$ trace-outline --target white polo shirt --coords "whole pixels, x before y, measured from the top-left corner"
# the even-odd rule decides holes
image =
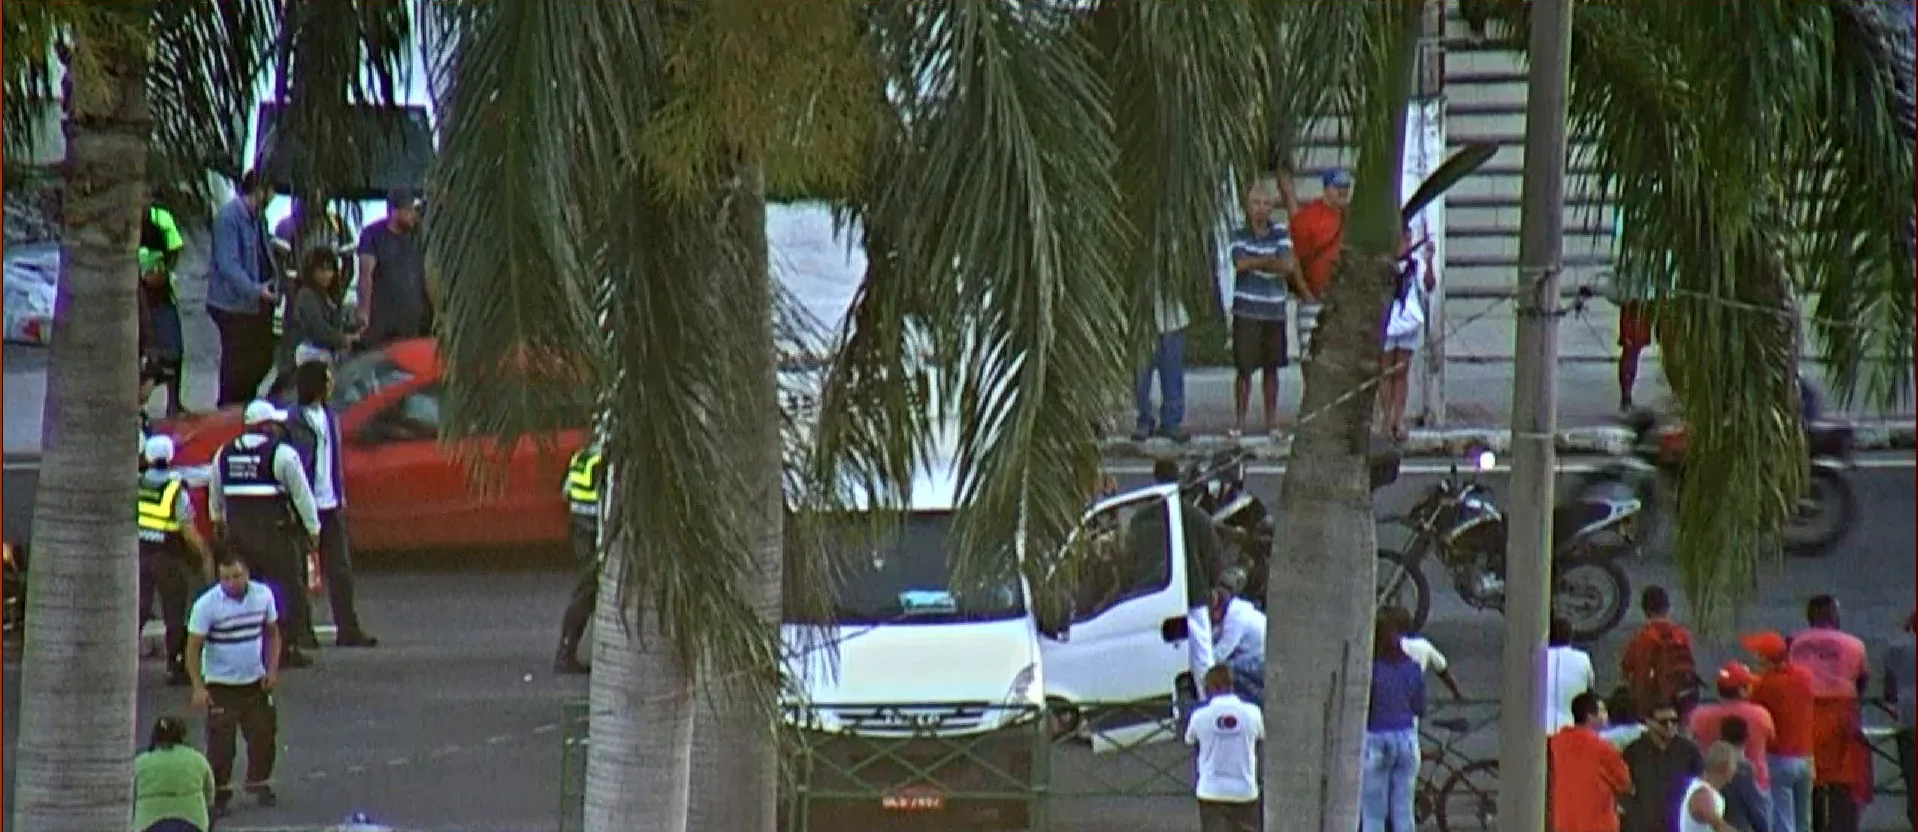
[[[267,625],[278,623],[279,614],[271,591],[265,584],[250,580],[245,595],[237,599],[230,597],[222,586],[216,585],[205,592],[193,604],[187,623],[188,633],[205,639],[202,667],[203,681],[213,685],[248,685],[259,681],[266,676],[264,632]]]
[[[1185,734],[1185,743],[1198,746],[1196,797],[1200,800],[1216,802],[1245,803],[1259,799],[1257,745],[1264,737],[1263,719],[1259,709],[1231,694],[1217,695],[1191,715]]]

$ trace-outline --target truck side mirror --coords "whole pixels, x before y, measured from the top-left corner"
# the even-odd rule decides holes
[[[1182,616],[1163,619],[1161,626],[1161,634],[1163,641],[1170,644],[1186,640],[1189,635],[1189,629],[1187,619]]]

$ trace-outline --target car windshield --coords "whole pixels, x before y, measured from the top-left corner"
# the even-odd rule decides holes
[[[336,366],[334,374],[334,390],[329,404],[336,413],[343,413],[355,404],[394,384],[409,380],[412,376],[401,368],[382,352],[374,351],[353,356]]]
[[[936,624],[1014,619],[1025,615],[1025,604],[1016,570],[1009,565],[995,577],[969,586],[954,586],[951,554],[948,549],[953,515],[947,512],[914,512],[886,530],[890,539],[874,540],[872,530],[864,527],[849,528],[842,539],[857,554],[848,565],[835,607],[835,620],[841,624]]]

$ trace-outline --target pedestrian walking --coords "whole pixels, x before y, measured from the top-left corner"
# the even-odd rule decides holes
[[[1665,313],[1666,302],[1677,289],[1671,271],[1668,267],[1658,274],[1613,274],[1613,299],[1619,310],[1617,344],[1621,350],[1617,365],[1617,377],[1620,394],[1620,411],[1629,411],[1635,407],[1634,394],[1641,363],[1642,352],[1656,341],[1665,357],[1670,357],[1671,346],[1667,338],[1662,337],[1660,316]],[[1613,243],[1615,248],[1623,238],[1624,228],[1621,214],[1614,214]]]
[[[1744,755],[1732,780],[1723,791],[1726,800],[1725,819],[1732,828],[1741,832],[1769,832],[1771,812],[1770,802],[1767,790],[1758,781],[1757,770],[1752,761],[1752,755],[1746,744],[1750,735],[1748,723],[1740,716],[1726,716],[1719,725],[1719,741],[1731,746]]]
[[[1761,662],[1760,674],[1751,694],[1751,700],[1765,709],[1772,718],[1776,731],[1767,752],[1767,768],[1770,784],[1773,832],[1811,832],[1815,706],[1810,672],[1792,662],[1785,637],[1775,632],[1761,632],[1743,636],[1741,644]]]
[[[140,273],[139,294],[141,317],[142,392],[140,406],[145,409],[153,387],[164,387],[168,396],[165,412],[172,417],[185,411],[180,389],[184,342],[173,279],[185,241],[172,214],[160,205],[150,205],[143,222],[138,257]]]
[[[1746,726],[1746,738],[1737,743],[1746,752],[1760,786],[1769,790],[1771,781],[1766,761],[1769,748],[1777,732],[1774,720],[1765,708],[1749,700],[1749,693],[1759,678],[1744,663],[1733,661],[1725,664],[1718,674],[1716,688],[1720,701],[1698,707],[1689,720],[1690,731],[1698,744],[1707,747],[1721,739],[1722,724],[1729,719],[1740,719]]]
[[[1403,633],[1390,618],[1380,615],[1375,623],[1370,693],[1361,774],[1361,832],[1415,829],[1414,792],[1421,760],[1417,725],[1427,709],[1423,670],[1402,648]]]
[[[313,249],[307,253],[289,290],[284,332],[280,339],[276,367],[279,388],[290,389],[294,384],[295,369],[301,364],[315,360],[331,364],[345,355],[357,336],[356,325],[346,318],[340,304],[339,260],[335,254],[325,249]]]
[[[1185,369],[1186,331],[1190,323],[1185,305],[1176,299],[1160,298],[1155,305],[1156,333],[1152,353],[1135,380],[1136,424],[1132,439],[1141,442],[1157,436],[1181,443],[1190,438],[1182,427],[1185,404]],[[1153,380],[1156,375],[1161,399],[1155,415],[1152,399]]]
[[[1813,828],[1822,832],[1857,832],[1862,806],[1871,800],[1870,751],[1863,739],[1860,701],[1868,685],[1868,658],[1862,640],[1841,630],[1839,602],[1833,596],[1821,595],[1809,600],[1806,609],[1807,628],[1794,635],[1789,646],[1791,662],[1809,671],[1813,697]]]
[[[1644,712],[1646,730],[1639,738],[1626,746],[1622,753],[1631,776],[1632,792],[1624,801],[1622,826],[1625,832],[1672,832],[1687,783],[1701,774],[1703,759],[1698,746],[1680,733],[1682,723],[1675,702],[1656,703]]]
[[[1293,238],[1306,293],[1301,294],[1297,309],[1301,357],[1308,356],[1323,298],[1336,271],[1342,254],[1345,214],[1350,202],[1354,180],[1350,172],[1342,168],[1332,168],[1321,176],[1321,196],[1301,206],[1288,205],[1288,226]]]
[[[244,414],[246,430],[220,450],[214,460],[208,510],[222,540],[236,552],[274,593],[277,611],[284,611],[285,623],[275,630],[287,630],[288,638],[276,640],[282,666],[293,668],[308,667],[312,660],[291,643],[292,634],[310,632],[302,565],[303,555],[317,547],[321,529],[310,483],[299,452],[285,437],[286,413],[265,400],[249,403]]]
[[[1644,588],[1639,605],[1647,620],[1628,643],[1620,658],[1620,672],[1635,701],[1641,703],[1672,702],[1677,704],[1682,718],[1687,719],[1700,698],[1701,681],[1697,672],[1692,637],[1688,629],[1671,618],[1671,598],[1663,586],[1654,585]]]
[[[336,628],[335,646],[350,648],[371,648],[380,642],[364,628],[356,606],[355,577],[345,505],[346,499],[342,455],[343,444],[338,417],[328,404],[333,388],[332,367],[324,359],[302,362],[292,373],[296,397],[295,409],[289,415],[289,435],[293,437],[308,474],[319,525],[317,550],[333,622]]]
[[[1306,297],[1290,235],[1285,225],[1272,221],[1275,185],[1262,179],[1248,188],[1245,199],[1245,224],[1232,236],[1228,251],[1235,277],[1232,307],[1232,342],[1235,366],[1235,419],[1231,437],[1242,436],[1254,375],[1261,376],[1263,412],[1266,432],[1275,433],[1279,428],[1279,371],[1289,364],[1286,325],[1288,288]]]
[[[133,832],[208,832],[211,827],[211,806],[216,796],[216,782],[208,759],[186,742],[187,728],[182,719],[162,715],[152,726],[148,747],[134,758],[133,791],[134,795]]]
[[[1606,707],[1597,694],[1587,691],[1574,697],[1571,705],[1573,724],[1551,735],[1548,741],[1548,813],[1551,832],[1617,832],[1620,828],[1619,802],[1631,792],[1632,778],[1621,752],[1600,736],[1607,723]]]
[[[232,778],[238,738],[245,735],[247,761],[244,789],[261,806],[277,805],[277,795],[270,782],[276,761],[278,724],[275,695],[284,647],[275,593],[266,585],[251,579],[245,559],[235,552],[222,552],[218,566],[218,584],[199,596],[189,618],[188,670],[192,678],[194,707],[206,710],[206,747],[215,786],[211,815],[216,819],[229,812],[234,793]]]
[[[1907,617],[1902,633],[1892,640],[1885,653],[1884,686],[1884,701],[1896,706],[1898,724],[1895,736],[1897,758],[1904,782],[1907,817],[1914,829],[1918,829],[1918,751],[1914,751],[1914,726],[1918,712],[1918,647],[1914,643],[1914,630],[1918,625],[1918,612]]]
[[[275,345],[272,333],[272,317],[277,298],[277,277],[266,238],[263,210],[274,194],[272,184],[256,170],[242,177],[240,194],[219,211],[212,230],[211,265],[207,296],[208,312],[217,327],[221,349],[218,405],[222,407],[252,401],[273,365]]]
[[[182,477],[171,467],[175,451],[173,440],[163,434],[147,438],[143,452],[144,466],[137,494],[137,522],[139,545],[141,625],[151,619],[150,605],[157,594],[165,635],[167,684],[177,686],[188,683],[184,662],[188,610],[196,595],[214,579],[212,551],[196,527],[193,506]]]
[[[363,229],[358,246],[358,283],[357,313],[361,347],[371,349],[394,341],[431,334],[432,305],[418,233],[424,204],[417,189],[399,188],[387,194],[387,216]]]
[[[605,473],[600,441],[596,438],[572,456],[562,489],[571,511],[571,535],[578,573],[574,587],[562,617],[560,638],[554,661],[554,672],[561,674],[584,674],[590,669],[579,660],[579,649],[585,630],[595,611],[602,555],[599,540],[601,521],[602,492],[605,484]]]
[[[1675,808],[1672,818],[1677,823],[1666,826],[1678,832],[1734,832],[1734,828],[1725,820],[1727,801],[1723,793],[1736,774],[1741,758],[1739,751],[1724,743],[1718,743],[1706,751],[1702,770],[1685,783],[1681,804]]]
[[[1596,676],[1589,654],[1571,644],[1571,621],[1560,615],[1553,615],[1549,627],[1547,662],[1548,669],[1546,699],[1552,708],[1549,731],[1557,731],[1576,723],[1572,706],[1573,700],[1582,693],[1597,693]]]
[[[1266,737],[1261,710],[1235,696],[1231,669],[1221,665],[1210,668],[1203,676],[1209,700],[1192,714],[1184,733],[1185,743],[1198,747],[1196,792],[1201,832],[1259,832],[1263,826],[1257,761],[1259,744]]]

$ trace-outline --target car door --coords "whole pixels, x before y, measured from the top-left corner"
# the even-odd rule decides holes
[[[1172,739],[1171,732],[1161,730],[1169,714],[1174,681],[1188,663],[1182,627],[1171,626],[1181,637],[1169,642],[1166,637],[1169,622],[1184,622],[1187,610],[1184,545],[1177,491],[1170,489],[1148,489],[1110,498],[1096,505],[1064,557],[1072,575],[1073,609],[1070,625],[1060,637],[1043,639],[1042,648],[1048,694],[1074,703],[1135,704],[1094,717],[1095,748],[1114,742],[1125,744]]]
[[[374,413],[347,430],[343,462],[347,472],[347,503],[356,547],[385,550],[437,548],[462,541],[461,523],[475,512],[477,500],[467,486],[465,474],[456,461],[443,453],[439,445],[440,415],[440,389],[437,383],[423,383],[383,401]]]

